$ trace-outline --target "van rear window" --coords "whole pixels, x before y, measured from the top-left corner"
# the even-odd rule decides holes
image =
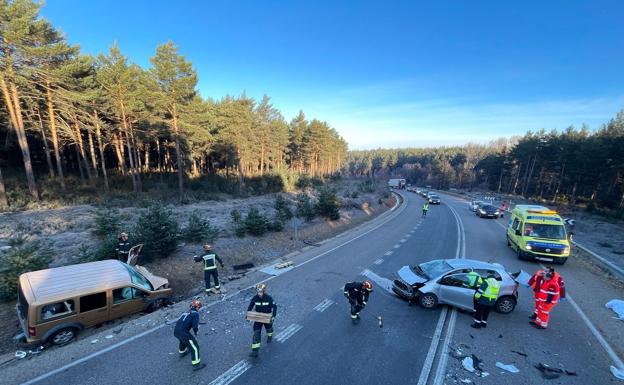
[[[28,312],[29,306],[23,294],[21,287],[18,287],[18,301],[19,305],[18,307],[20,314],[21,315],[23,319],[27,319]]]
[[[107,300],[105,291],[100,293],[93,294],[85,296],[80,298],[80,312],[82,313],[93,310],[102,308],[107,306]]]

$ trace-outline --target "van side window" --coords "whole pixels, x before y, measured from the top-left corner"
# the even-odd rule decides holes
[[[517,230],[519,229],[519,225],[520,223],[519,219],[515,218],[512,225],[512,229]]]
[[[66,300],[61,302],[45,305],[41,307],[41,320],[46,321],[68,315],[74,313],[74,300]]]
[[[82,313],[93,310],[105,307],[107,306],[106,292],[99,293],[84,296],[80,298],[80,312]]]
[[[125,301],[144,297],[144,293],[140,290],[133,287],[126,287],[113,290],[113,303],[119,303]]]

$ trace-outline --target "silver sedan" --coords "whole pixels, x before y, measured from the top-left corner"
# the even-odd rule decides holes
[[[476,289],[470,288],[468,273],[475,272],[485,278],[492,272],[495,278],[501,283],[499,295],[495,308],[498,312],[506,314],[512,312],[516,305],[518,297],[518,284],[512,275],[505,270],[503,266],[497,263],[490,263],[467,259],[446,259],[442,260],[434,260],[414,266],[405,266],[398,271],[398,278],[394,280],[393,290],[398,296],[413,302],[418,302],[423,308],[434,308],[441,304],[448,304],[464,310],[473,311],[473,297]]]

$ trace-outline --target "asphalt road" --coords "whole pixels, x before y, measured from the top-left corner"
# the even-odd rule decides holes
[[[269,291],[279,305],[274,342],[270,345],[263,344],[258,359],[249,358],[252,330],[243,315],[253,291],[243,291],[211,306],[204,315],[205,325],[200,326],[199,341],[202,360],[208,367],[198,372],[192,372],[189,358],[177,358],[177,342],[172,335],[172,326],[162,327],[102,353],[95,352],[87,359],[70,346],[50,352],[45,362],[42,356],[2,371],[3,383],[72,384],[244,384],[453,384],[463,379],[479,383],[542,384],[543,380],[533,364],[541,362],[575,371],[577,376],[565,376],[549,382],[572,384],[608,384],[614,380],[608,370],[610,359],[572,307],[566,303],[555,309],[551,329],[544,331],[533,330],[527,323],[532,304],[529,291],[523,290],[517,310],[509,315],[492,314],[489,329],[476,331],[469,327],[470,315],[444,309],[429,310],[409,306],[389,291],[391,281],[400,267],[439,258],[453,258],[466,255],[470,258],[500,261],[511,271],[521,268],[532,273],[537,265],[516,260],[504,242],[503,230],[496,220],[481,220],[468,211],[465,203],[449,196],[441,206],[432,206],[427,219],[419,218],[422,199],[414,194],[405,193],[405,202],[395,212],[360,229],[328,242],[301,255],[295,269],[273,278],[259,274],[258,280],[268,279]],[[352,326],[342,290],[344,282],[366,278],[372,279],[376,287],[360,324]],[[463,370],[458,360],[447,356],[445,346],[470,345],[462,351],[473,353],[483,360],[489,376],[480,378]],[[502,373],[493,366],[497,360],[515,364],[521,371],[517,374]],[[379,328],[376,316],[383,316],[384,328]],[[528,357],[520,356],[510,350],[527,353]],[[84,360],[72,366],[71,360]]]

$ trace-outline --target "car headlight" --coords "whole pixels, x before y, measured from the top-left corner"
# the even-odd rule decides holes
[[[485,214],[485,211],[481,209],[479,209],[479,211],[481,214]]]
[[[570,247],[566,246],[565,248],[564,246],[563,253],[566,254],[564,253],[569,253],[570,249]]]
[[[532,246],[527,244],[525,247],[526,250],[532,250]]]
[[[501,213],[499,211],[494,211],[496,212],[493,214],[498,215]]]

